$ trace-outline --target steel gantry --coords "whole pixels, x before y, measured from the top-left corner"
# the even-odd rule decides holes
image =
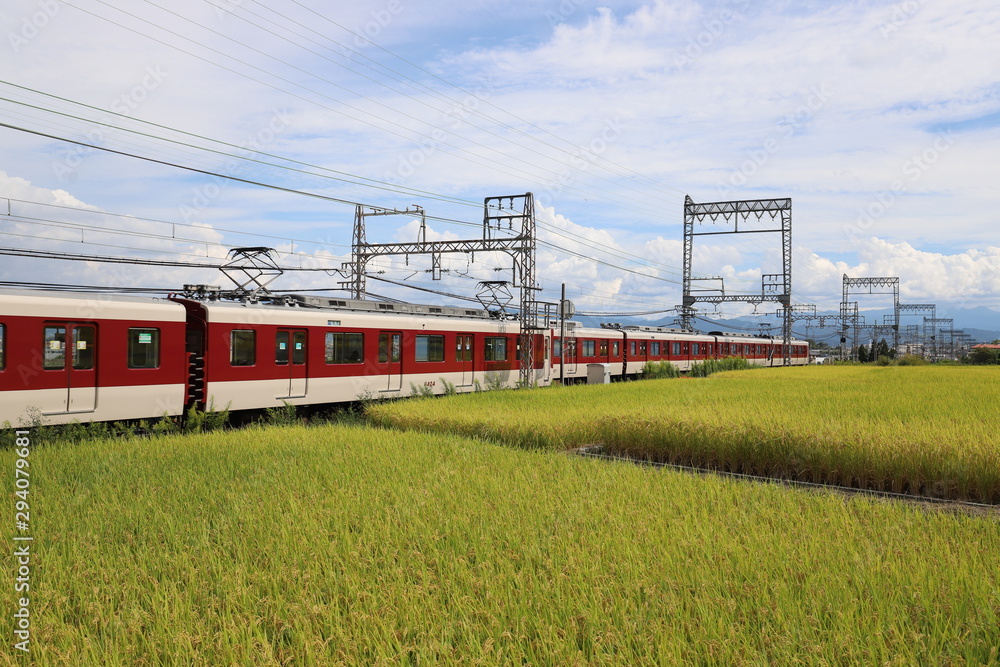
[[[923,317],[924,332],[924,339],[930,341],[932,346],[932,359],[936,360],[938,356],[937,343],[937,333],[939,328],[942,332],[946,331],[942,325],[947,325],[949,331],[953,328],[954,321],[953,318],[941,318],[933,317],[931,318]]]
[[[917,315],[929,313],[931,318],[936,318],[936,304],[900,304],[899,309],[900,317],[911,315]],[[906,328],[908,342],[912,343],[917,342],[920,346],[921,356],[927,356],[928,345],[928,341],[914,332],[919,329],[918,325],[908,325]]]
[[[520,290],[518,307],[521,330],[519,342],[520,352],[520,380],[522,386],[535,385],[533,335],[539,327],[535,260],[536,252],[536,228],[533,193],[491,197],[485,198],[482,239],[426,241],[426,215],[421,207],[403,210],[361,206],[356,207],[351,261],[342,267],[351,274],[342,287],[350,289],[353,299],[366,299],[367,264],[374,258],[384,256],[431,255],[432,278],[438,281],[442,277],[441,259],[443,254],[450,253],[502,252],[512,257],[513,285]],[[390,215],[418,215],[422,218],[418,241],[406,243],[367,243],[365,218]],[[511,315],[505,311],[498,316]]]
[[[683,255],[683,289],[682,304],[679,308],[681,327],[691,331],[697,303],[708,303],[715,304],[735,302],[748,303],[755,306],[767,302],[777,302],[783,306],[783,361],[786,366],[791,364],[791,339],[792,317],[791,295],[792,275],[791,257],[792,203],[790,198],[697,203],[686,195],[684,209]],[[704,294],[692,289],[692,283],[697,279],[692,277],[693,242],[695,237],[728,234],[754,234],[772,233],[781,235],[782,263],[782,272],[778,274],[762,274],[760,293],[728,295],[723,292],[716,295]],[[765,216],[780,223],[778,227],[764,229],[740,227],[741,222],[746,223],[752,216],[761,221]],[[695,232],[694,224],[707,221],[714,223],[721,221],[734,227],[723,231]]]
[[[900,314],[899,291],[899,277],[873,277],[851,278],[844,273],[843,278],[843,293],[841,305],[841,310],[844,317],[842,325],[844,331],[848,330],[847,315],[844,310],[850,302],[851,287],[867,290],[865,293],[855,289],[855,293],[863,293],[871,295],[880,294],[893,294],[893,310],[892,323],[886,326],[891,328],[894,349],[898,350],[899,342],[899,318]],[[857,320],[857,302],[852,302],[855,304],[853,312],[854,316],[854,338],[852,344],[856,350],[858,333]],[[876,290],[888,289],[890,291],[876,291]]]

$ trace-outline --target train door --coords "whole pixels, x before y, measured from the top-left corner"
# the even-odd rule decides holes
[[[44,414],[73,413],[87,413],[96,410],[97,394],[96,368],[97,364],[97,341],[96,326],[92,324],[78,324],[67,322],[46,322],[43,329],[43,369],[59,388],[41,408]]]
[[[577,343],[575,336],[565,338],[564,345],[565,347],[563,361],[566,365],[566,375],[576,375],[578,368]]]
[[[384,391],[401,391],[402,387],[402,333],[397,331],[382,331],[379,335],[379,341],[378,362],[384,367],[386,375],[386,387]]]
[[[460,334],[456,335],[456,360],[460,365],[462,370],[461,381],[461,386],[467,387],[473,385],[474,379],[474,338],[472,334]]]
[[[300,329],[279,329],[276,333],[275,362],[279,369],[284,368],[288,370],[288,388],[286,396],[280,396],[277,398],[301,398],[307,396],[307,331]]]
[[[547,384],[551,382],[552,378],[552,358],[551,358],[552,342],[550,334],[547,330],[543,336],[543,346],[544,350],[543,355],[543,381]]]

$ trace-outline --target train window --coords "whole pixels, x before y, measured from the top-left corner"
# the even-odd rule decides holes
[[[364,346],[362,333],[342,333],[327,332],[325,338],[325,360],[327,364],[354,363],[363,363],[363,352]]]
[[[650,343],[651,349],[650,354],[654,356],[659,356],[660,354],[661,345],[659,341],[655,341]]]
[[[697,357],[700,353],[700,344],[696,342],[692,344],[692,354]]]
[[[5,337],[5,325],[0,324],[0,371],[5,370],[5,349],[4,345]]]
[[[43,350],[44,348],[43,361],[43,368],[47,370],[65,369],[65,355],[66,333],[65,327],[59,326],[46,326],[44,329]]]
[[[507,339],[504,337],[487,337],[485,340],[484,351],[485,361],[505,361],[507,358]]]
[[[253,366],[255,362],[256,331],[252,330],[231,330],[231,366]]]
[[[639,356],[645,356],[647,353],[647,343],[646,341],[642,341],[640,342],[639,343]]]
[[[591,340],[583,340],[582,343],[582,355],[585,357],[591,357],[595,356],[595,341]]]
[[[286,331],[276,331],[275,356],[275,363],[278,365],[287,365],[289,362],[289,342],[290,332]]]
[[[82,370],[94,369],[96,344],[96,328],[92,326],[78,326],[73,328],[73,369]]]
[[[379,334],[379,348],[378,357],[379,363],[390,363],[390,349],[391,351],[391,363],[398,363],[401,359],[401,334],[391,334],[391,347],[390,344],[390,334]]]
[[[636,353],[636,343],[637,342],[633,341],[630,344],[630,355],[635,357]]]
[[[562,341],[558,339],[553,341],[553,357],[562,357]]]
[[[473,336],[456,335],[456,361],[462,362],[463,361],[472,361],[472,352]]]
[[[675,355],[680,355],[681,353],[681,343],[679,342],[673,342],[672,345],[672,354]]]
[[[151,369],[159,367],[160,335],[160,330],[153,328],[129,328],[128,333],[128,368],[133,369]]]
[[[302,365],[306,363],[306,331],[295,331],[292,335],[292,358],[293,364]]]
[[[612,346],[613,352],[613,356],[617,356],[616,357],[620,355],[620,343],[619,341],[615,341]]]
[[[415,361],[437,362],[444,361],[444,336],[438,335],[419,335],[415,337]]]
[[[599,348],[599,355],[603,357],[608,355],[608,340],[601,340]]]

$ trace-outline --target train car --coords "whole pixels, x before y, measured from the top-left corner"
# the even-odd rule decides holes
[[[663,327],[603,325],[599,328],[584,327],[581,323],[567,321],[563,332],[564,338],[560,341],[558,328],[552,328],[553,348],[553,375],[569,383],[586,381],[589,364],[607,364],[611,379],[638,378],[647,362],[669,362],[683,372],[689,371],[694,364],[707,360],[736,356],[746,358],[752,365],[779,366],[784,364],[783,342],[772,338],[733,333],[715,332],[703,333]],[[803,365],[809,362],[809,345],[802,341],[793,341],[791,359],[793,365]]]
[[[439,393],[517,386],[520,360],[518,322],[494,319],[483,310],[294,296],[277,306],[175,298],[187,311],[187,349],[190,359],[192,380],[187,399],[189,403],[237,410],[275,407],[286,403],[297,405],[349,402],[361,399],[406,396],[416,391]],[[543,355],[536,355],[536,382],[543,385],[550,383],[549,365]],[[535,348],[540,352],[547,350],[547,335]]]
[[[498,319],[479,309],[334,299],[311,296],[269,297],[269,303],[226,302],[207,294],[162,299],[2,289],[0,293],[0,422],[26,423],[38,416],[49,422],[130,420],[180,415],[189,407],[252,411],[287,404],[314,405],[403,396],[416,392],[436,394],[518,386],[522,358],[520,325],[516,320]],[[739,355],[758,365],[782,365],[783,345],[774,339],[718,332],[698,333],[668,328],[606,325],[593,329],[568,320],[562,340],[558,321],[532,335],[533,383],[543,387],[561,378],[568,383],[587,381],[589,366],[603,364],[610,379],[640,377],[647,362],[668,361],[684,372],[703,360]],[[796,340],[792,349],[792,364],[808,363],[808,345]]]
[[[25,424],[40,416],[47,423],[129,420],[181,414],[184,408],[187,382],[184,348],[186,323],[184,307],[166,300],[90,294],[85,295],[21,290],[0,290],[0,423]]]

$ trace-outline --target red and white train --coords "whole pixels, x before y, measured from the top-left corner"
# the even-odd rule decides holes
[[[496,319],[479,309],[342,300],[308,296],[285,297],[279,305],[251,304],[174,296],[164,299],[0,289],[0,422],[23,423],[40,414],[47,423],[125,420],[181,415],[190,404],[245,411],[289,404],[306,405],[348,402],[364,398],[406,396],[416,387],[442,394],[450,384],[459,392],[516,385],[519,378],[519,323]],[[701,334],[654,327],[589,328],[567,321],[562,342],[558,322],[534,336],[534,380],[540,385],[587,380],[589,364],[606,364],[611,378],[640,376],[646,361],[669,361],[684,370],[701,360],[740,355],[759,365],[781,365],[783,356],[782,343],[768,338],[719,333]],[[793,365],[808,363],[808,344],[795,340],[791,353]]]

